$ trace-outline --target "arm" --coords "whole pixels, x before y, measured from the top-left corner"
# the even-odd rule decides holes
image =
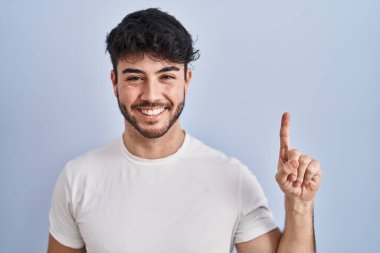
[[[279,243],[278,253],[295,252],[306,252],[315,253],[316,249],[315,240],[313,220],[313,203],[308,203],[298,202],[293,199],[287,198],[285,201],[286,217],[285,224],[285,228],[283,234]]]
[[[84,247],[80,249],[76,249],[67,247],[61,244],[50,234],[49,233],[48,251],[48,253],[85,253],[86,251],[85,247]]]
[[[316,249],[313,220],[314,220],[314,214],[313,209],[315,196],[321,182],[321,171],[319,162],[295,149],[290,149],[290,115],[286,112],[282,118],[280,133],[280,152],[278,166],[278,171],[276,174],[276,180],[279,186],[285,195],[285,206],[286,216],[284,232],[279,243],[278,253],[284,253],[288,252],[297,253],[315,253]]]
[[[68,163],[61,173],[56,183],[53,194],[49,214],[49,232],[48,253],[56,253],[85,252],[85,245],[75,218],[71,186],[67,170]]]
[[[283,234],[277,229],[263,235],[247,242],[236,244],[238,253],[250,253],[255,252],[276,253],[315,253],[316,249],[313,220],[313,215],[314,197],[320,185],[321,173],[319,162],[295,149],[290,149],[290,140],[289,127],[290,117],[288,113],[285,113],[282,118],[280,134],[280,152],[278,166],[278,171],[276,175],[276,181],[285,195],[285,226]]]
[[[238,243],[236,244],[236,248],[238,253],[251,253],[255,252],[266,253],[273,253],[277,252],[279,242],[281,237],[281,233],[279,229],[277,228],[273,230],[254,239],[246,242]]]
[[[237,253],[251,253],[255,252],[266,253],[307,252],[311,252],[315,253],[315,243],[313,221],[313,204],[296,203],[291,199],[286,199],[285,206],[286,212],[285,229],[282,234],[279,229],[273,230],[252,240],[245,242],[236,244]]]

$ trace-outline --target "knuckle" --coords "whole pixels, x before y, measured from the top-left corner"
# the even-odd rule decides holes
[[[310,166],[313,170],[318,171],[320,169],[320,165],[319,161],[315,160],[313,160],[310,165]]]
[[[311,157],[307,155],[301,155],[300,159],[299,160],[299,161],[301,165],[306,166],[312,161]]]
[[[303,180],[304,182],[305,175],[304,170],[303,172],[299,172],[297,177],[298,181],[302,182]]]
[[[292,151],[294,155],[301,156],[301,152],[297,149],[293,149],[290,151]]]
[[[311,177],[314,173],[311,169],[309,169],[305,171],[305,177],[308,176],[306,177]]]
[[[307,160],[308,160],[306,155],[301,155],[299,161],[301,165],[306,165],[307,164]]]
[[[306,154],[304,155],[306,160],[309,162],[311,162],[313,160],[312,157]]]
[[[314,175],[317,171],[316,167],[312,166],[309,166],[307,169],[307,173],[311,175]]]
[[[294,158],[298,159],[300,158],[302,154],[299,150],[295,149],[290,149],[292,150],[289,150],[287,154],[289,156],[287,157],[292,157],[294,160]]]

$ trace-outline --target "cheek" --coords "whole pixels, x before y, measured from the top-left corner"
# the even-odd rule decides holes
[[[167,94],[170,99],[177,102],[182,102],[184,98],[185,90],[185,89],[182,85],[180,88],[172,89],[167,91]]]
[[[132,104],[133,103],[137,100],[138,95],[133,92],[130,92],[126,90],[119,90],[119,101],[127,106]]]

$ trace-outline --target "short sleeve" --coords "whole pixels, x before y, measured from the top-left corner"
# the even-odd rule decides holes
[[[276,228],[277,226],[274,220],[273,215],[269,207],[262,188],[256,178],[248,168],[244,167],[241,170],[239,187],[240,213],[238,223],[235,231],[234,244],[251,240]]]
[[[49,216],[50,226],[49,231],[52,236],[60,243],[65,246],[73,248],[81,248],[84,246],[84,242],[79,231],[78,227],[73,214],[73,207],[70,186],[68,179],[65,168],[60,175],[54,189]]]

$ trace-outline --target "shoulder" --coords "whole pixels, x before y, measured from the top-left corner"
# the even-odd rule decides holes
[[[247,170],[247,166],[240,161],[236,158],[228,155],[221,151],[206,144],[200,140],[194,137],[191,137],[191,144],[188,151],[188,155],[186,156],[187,162],[193,161],[199,163],[204,163],[210,166],[216,166],[217,168],[232,171],[236,173],[241,173],[241,171]]]
[[[90,150],[67,162],[64,169],[63,173],[67,175],[67,177],[71,177],[78,176],[82,174],[87,174],[89,170],[93,171],[104,167],[105,163],[108,161],[115,161],[116,159],[120,159],[121,155],[120,146],[120,137],[111,141],[100,147]]]

